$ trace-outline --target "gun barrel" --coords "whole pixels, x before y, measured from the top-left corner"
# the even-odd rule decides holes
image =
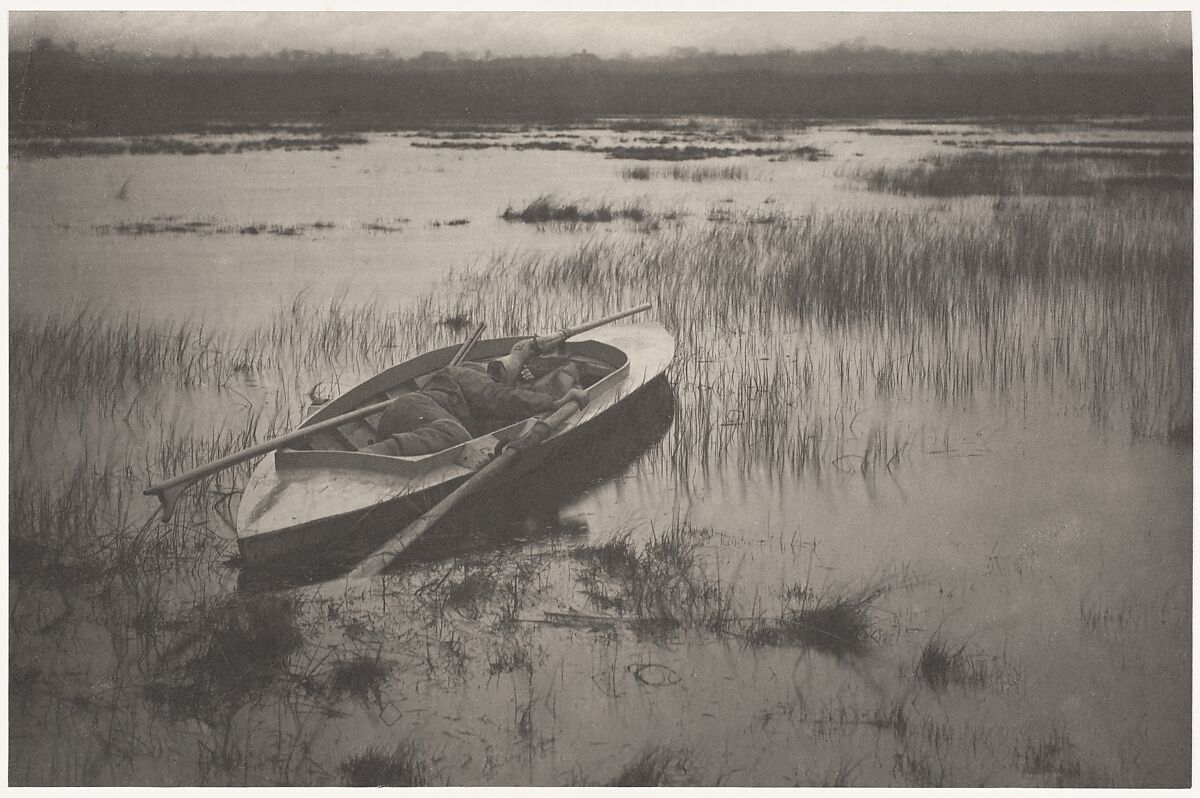
[[[643,312],[652,308],[652,303],[646,303],[639,306],[569,328],[565,328],[558,332],[536,337],[535,341],[538,349],[548,349],[574,336],[623,318]]]

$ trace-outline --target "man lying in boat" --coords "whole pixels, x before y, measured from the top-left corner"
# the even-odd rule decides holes
[[[442,368],[432,374],[421,390],[399,396],[384,410],[377,427],[384,440],[366,447],[361,451],[392,456],[418,456],[440,451],[541,413],[552,411],[573,400],[583,407],[587,402],[587,393],[577,386],[578,374],[573,362],[555,366],[555,358],[542,358],[530,339],[516,344],[507,356],[490,362],[486,368],[474,363]]]

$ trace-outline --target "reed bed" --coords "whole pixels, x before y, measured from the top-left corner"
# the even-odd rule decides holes
[[[622,169],[621,176],[627,180],[649,180],[653,178],[666,178],[680,181],[700,183],[721,180],[750,180],[750,172],[745,166],[739,165],[713,166],[688,166],[677,165],[667,168],[655,168],[641,166]]]
[[[318,134],[305,136],[228,139],[209,140],[203,137],[186,139],[167,137],[106,138],[102,139],[76,138],[18,140],[10,143],[10,151],[15,157],[32,158],[50,158],[87,156],[176,154],[181,155],[219,155],[272,150],[303,151],[338,151],[340,147],[367,144],[369,139],[359,135],[345,134]]]
[[[1049,207],[1034,198],[980,209],[832,212],[761,225],[744,223],[672,231],[636,239],[587,241],[568,254],[500,259],[450,280],[435,293],[404,307],[298,300],[279,309],[270,321],[239,334],[209,331],[200,321],[154,324],[82,314],[67,322],[13,317],[10,344],[15,406],[37,401],[40,414],[63,404],[93,403],[115,421],[136,419],[150,399],[142,390],[156,383],[194,391],[202,385],[230,395],[253,373],[290,386],[284,397],[295,409],[304,390],[339,371],[352,381],[429,347],[457,343],[465,325],[485,321],[496,336],[552,328],[650,299],[680,345],[671,376],[681,399],[669,445],[671,460],[697,466],[718,458],[799,471],[824,468],[863,473],[899,465],[911,453],[912,433],[893,421],[861,414],[879,400],[957,400],[977,394],[1057,397],[1110,422],[1124,411],[1131,433],[1154,437],[1178,436],[1190,428],[1191,290],[1191,203],[1170,194],[1151,194],[1136,200],[1095,196]],[[30,415],[14,416],[15,440],[32,442]],[[285,428],[290,410],[276,406],[268,425]],[[543,286],[532,299],[522,286]],[[262,435],[253,429],[238,442]]]
[[[1053,150],[1046,144],[1038,144],[1045,149],[1034,152],[975,150],[947,155],[931,155],[913,165],[870,167],[858,167],[843,173],[871,190],[918,196],[946,197],[975,195],[998,196],[1040,195],[1047,196],[1087,195],[1140,185],[1191,190],[1192,164],[1190,154],[1173,150],[1161,153],[1117,150],[1105,152],[1075,144],[1075,150]]]

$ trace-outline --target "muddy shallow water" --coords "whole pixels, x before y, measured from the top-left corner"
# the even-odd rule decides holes
[[[972,125],[915,125],[920,135],[866,135],[858,123],[779,131],[774,147],[816,145],[830,154],[817,162],[749,156],[692,163],[744,166],[736,179],[627,179],[625,170],[644,164],[582,152],[414,147],[435,137],[383,134],[339,151],[16,159],[10,169],[10,350],[29,369],[11,374],[10,782],[16,784],[337,784],[410,744],[430,784],[598,784],[620,779],[649,751],[660,757],[654,783],[1056,786],[1180,786],[1190,782],[1191,606],[1191,382],[1191,306],[1171,305],[1154,276],[1131,282],[1102,275],[985,275],[977,282],[854,284],[888,304],[882,319],[863,314],[831,276],[793,288],[794,263],[821,252],[823,230],[856,231],[840,247],[868,246],[869,227],[893,256],[919,264],[974,241],[963,231],[1051,216],[1068,231],[1087,230],[1087,199],[914,198],[867,191],[850,173],[858,165],[901,165],[974,139],[1110,140],[1115,134],[1081,125],[1019,134]],[[420,349],[459,340],[443,319],[460,310],[502,335],[584,319],[647,298],[681,345],[661,401],[622,441],[582,454],[454,518],[383,578],[367,582],[243,572],[229,523],[248,472],[244,466],[197,490],[174,525],[158,525],[144,484],[296,423],[310,391],[343,388]],[[779,637],[789,605],[858,595],[866,625],[854,640]],[[540,197],[647,209],[652,220],[542,226],[505,222],[499,214]],[[712,275],[740,269],[777,289],[739,294]],[[102,324],[74,340],[43,320],[73,320],[85,308]],[[596,128],[553,135],[609,144],[638,135]],[[598,550],[616,540],[639,559],[605,562]],[[147,352],[190,319],[161,357]],[[932,643],[944,643],[944,670],[931,668]],[[141,368],[112,378],[118,354]],[[1190,242],[1190,200],[1175,237]],[[96,340],[117,342],[89,361]]]

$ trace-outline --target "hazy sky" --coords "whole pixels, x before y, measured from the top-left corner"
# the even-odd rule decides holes
[[[426,50],[464,51],[500,55],[569,53],[585,49],[602,56],[658,54],[680,46],[731,52],[752,52],[778,48],[811,49],[848,41],[908,50],[932,48],[1050,50],[1107,45],[1114,48],[1152,49],[1190,45],[1190,16],[1187,12],[847,13],[644,13],[452,12],[448,13],[309,11],[274,12],[256,11],[189,12],[26,11],[9,13],[10,47],[25,48],[35,38],[48,36],[61,43],[74,39],[83,50],[111,43],[119,49],[171,54],[197,50],[217,54],[274,52],[286,48],[367,53],[386,48],[396,55],[411,56]]]

